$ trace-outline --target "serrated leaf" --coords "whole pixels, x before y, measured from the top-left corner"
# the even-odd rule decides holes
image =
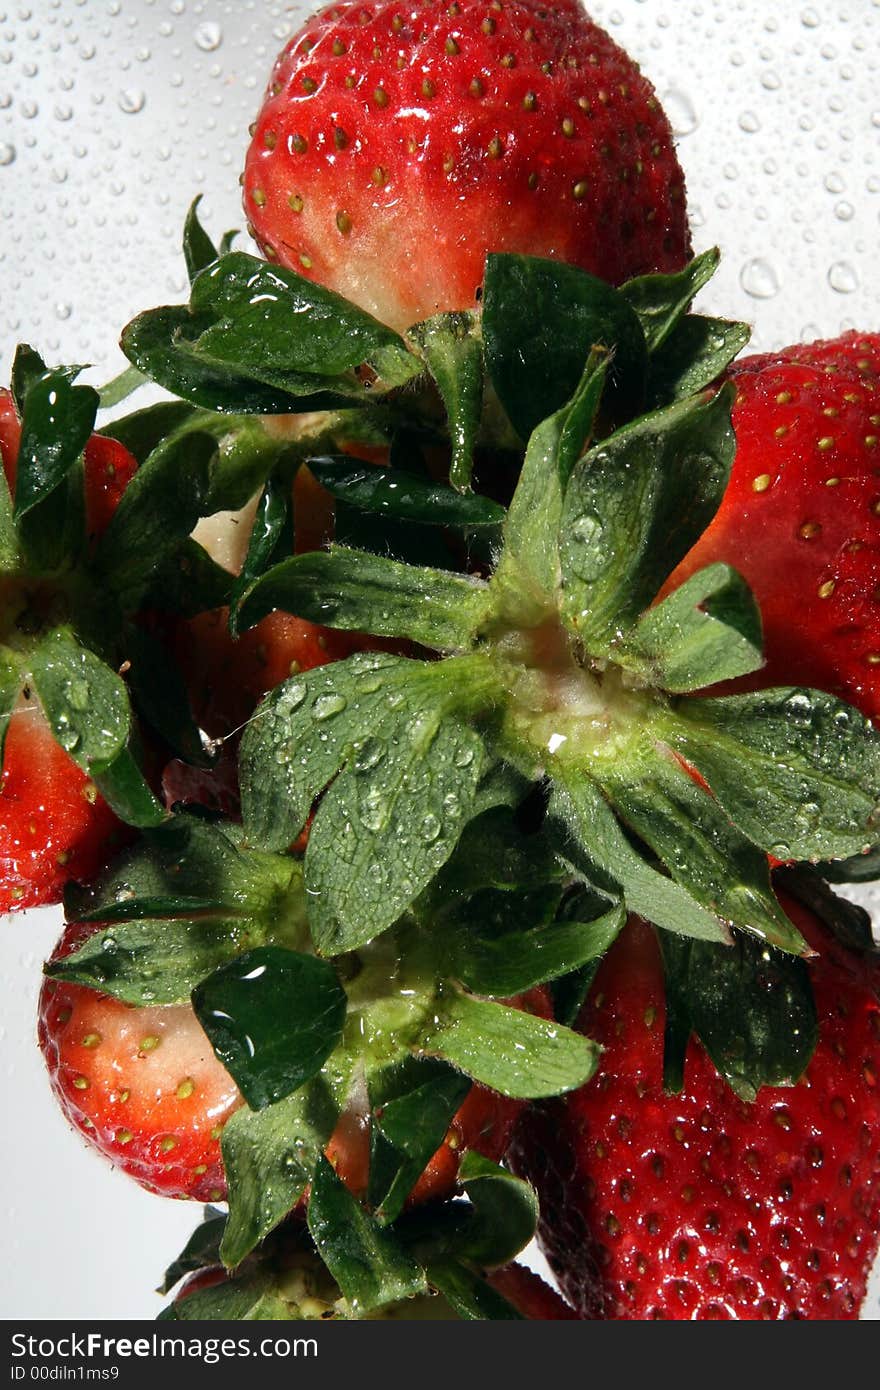
[[[229,1216],[221,1247],[222,1260],[230,1268],[237,1266],[294,1207],[311,1179],[312,1170],[338,1119],[339,1109],[320,1077],[278,1103],[256,1113],[243,1106],[226,1121],[221,1138],[223,1163],[229,1190]]]
[[[431,1286],[438,1290],[462,1320],[524,1320],[524,1316],[483,1279],[458,1261],[450,1258],[441,1258],[431,1262],[426,1270]]]
[[[357,508],[390,516],[402,521],[467,530],[477,528],[494,528],[503,522],[506,513],[503,507],[488,498],[470,493],[461,494],[444,485],[394,469],[356,461],[348,456],[309,458],[308,467],[319,483],[335,497]]]
[[[203,195],[198,195],[190,205],[184,224],[183,239],[183,250],[188,276],[191,283],[199,272],[217,260],[219,254],[213,243],[201,224],[198,215],[198,208]]]
[[[372,729],[366,749],[343,768],[317,809],[306,852],[305,875],[312,932],[317,949],[328,955],[358,948],[385,930],[407,909],[449,857],[472,813],[484,757],[482,738],[457,715],[445,716],[435,697],[388,712]],[[386,750],[379,761],[364,770],[379,745]]]
[[[562,618],[594,656],[610,654],[621,633],[626,635],[659,591],[664,581],[706,528],[718,508],[728,480],[736,446],[730,419],[732,386],[709,399],[696,398],[639,419],[589,451],[574,471],[566,493],[559,535],[559,552],[563,579]]]
[[[162,1281],[157,1290],[161,1294],[166,1294],[186,1275],[220,1263],[220,1244],[227,1217],[209,1206],[201,1225],[196,1228],[179,1255],[166,1270]]]
[[[483,356],[474,315],[467,313],[449,313],[436,316],[412,327],[407,334],[425,361],[441,395],[447,415],[452,452],[449,475],[453,487],[464,493],[470,487],[473,464],[473,451],[480,424],[483,390]]]
[[[474,920],[470,931],[462,931],[448,945],[448,967],[451,974],[473,992],[498,997],[508,997],[557,978],[604,956],[626,921],[626,911],[621,904],[595,920],[586,922],[566,921],[531,929],[527,919],[520,920],[517,910],[519,899],[514,897],[509,909],[510,930],[490,935],[483,932],[479,916]]]
[[[22,416],[22,432],[18,458],[14,510],[15,519],[20,519],[48,497],[59,486],[83,451],[93,429],[98,406],[98,395],[91,387],[74,385],[72,379],[78,368],[61,368],[46,373],[31,383],[28,389]]]
[[[857,853],[872,842],[880,809],[880,732],[854,708],[823,692],[787,687],[738,696],[677,702],[671,720],[664,720],[664,739],[700,770],[721,806],[747,837],[780,860],[843,857]]]
[[[761,616],[756,601],[742,577],[727,564],[714,564],[697,572],[660,603],[646,611],[618,653],[618,660],[631,669],[636,668],[654,685],[675,693],[694,691],[756,671],[763,665]]]
[[[181,814],[156,831],[146,832],[90,889],[69,891],[65,904],[69,921],[106,923],[105,930],[94,933],[77,951],[47,967],[47,974],[95,987],[133,1004],[161,1004],[187,1001],[194,987],[222,963],[267,941],[298,947],[306,944],[307,934],[301,865],[295,860],[240,851],[219,827]]]
[[[609,769],[603,775],[604,787],[621,817],[658,856],[672,875],[697,901],[720,918],[796,955],[806,950],[803,938],[781,909],[772,892],[766,855],[731,824],[720,805],[668,755],[659,750],[645,755],[641,766]]]
[[[380,378],[371,388],[371,394],[402,385],[422,371],[420,362],[408,350],[399,335],[355,305],[314,282],[242,252],[232,252],[199,274],[192,285],[191,311],[200,319],[210,320],[200,332],[195,347],[198,355],[242,369],[257,380],[304,397],[326,389],[362,399],[365,387],[354,371],[367,363]]]
[[[373,1120],[370,1171],[370,1200],[377,1219],[383,1224],[393,1222],[399,1215],[407,1198],[431,1159],[442,1143],[452,1121],[471,1088],[471,1080],[437,1059],[408,1057],[371,1075],[368,1083]]]
[[[466,649],[491,612],[494,598],[487,584],[448,572],[407,565],[361,551],[334,546],[327,552],[310,552],[285,559],[255,583],[239,608],[239,627],[251,627],[276,607],[325,626],[369,632],[374,635],[404,637],[439,650]]]
[[[512,500],[504,529],[504,547],[495,575],[494,585],[512,596],[517,610],[521,610],[525,598],[534,608],[536,621],[553,608],[560,581],[559,546],[564,494],[574,467],[590,439],[606,380],[608,359],[600,354],[592,354],[571,402],[537,427],[529,441],[517,489]]]
[[[670,931],[684,936],[726,942],[728,938],[726,927],[715,912],[709,910],[681,885],[656,870],[631,845],[598,786],[589,777],[575,775],[555,782],[549,810],[569,832],[561,837],[561,851],[591,882],[610,895],[624,894],[627,909]]]
[[[559,261],[512,255],[487,256],[483,300],[482,327],[487,367],[497,395],[523,440],[576,393],[587,360],[593,350],[602,347],[614,356],[611,379],[628,406],[639,407],[645,387],[646,351],[644,336],[637,317],[620,292],[582,270]]]
[[[313,956],[270,945],[257,947],[221,965],[193,991],[192,1002],[196,1014],[217,1055],[236,1082],[251,1110],[261,1110],[285,1098],[316,1075],[341,1038],[347,1010],[346,996],[333,965]]]
[[[807,963],[738,933],[732,947],[723,948],[704,943],[663,940],[663,952],[673,959],[675,987],[682,1008],[718,1070],[740,1097],[751,1102],[762,1086],[793,1086],[805,1072],[818,1041],[818,1022]]]
[[[108,769],[127,745],[131,721],[127,690],[121,678],[89,649],[81,645],[69,628],[56,628],[45,635],[31,654],[30,663],[33,684],[54,736],[59,744],[85,773],[95,777]]]
[[[320,1254],[346,1298],[355,1317],[361,1317],[382,1306],[398,1302],[427,1291],[425,1273],[406,1253],[390,1231],[371,1219],[359,1202],[352,1196],[322,1155],[317,1161],[312,1182],[307,1218],[310,1231]]]
[[[545,1020],[507,1006],[451,990],[438,1001],[435,1021],[428,1026],[420,1041],[426,1052],[441,1056],[468,1075],[501,1094],[515,1098],[530,1099],[560,1094],[584,1084],[595,1072],[600,1050],[595,1043],[550,1020]]]
[[[715,247],[698,256],[680,271],[668,274],[651,274],[627,281],[618,291],[636,313],[643,329],[648,352],[654,354],[668,338],[685,314],[698,293],[714,275],[720,262],[720,251]]]
[[[658,354],[651,360],[648,397],[653,405],[660,406],[694,395],[714,383],[749,342],[751,330],[747,324],[688,313],[678,324]]]

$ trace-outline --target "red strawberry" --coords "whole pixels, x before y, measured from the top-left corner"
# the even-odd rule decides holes
[[[53,1091],[66,1118],[86,1139],[148,1190],[164,1195],[215,1202],[227,1194],[219,1141],[225,1120],[243,1103],[237,1086],[216,1057],[189,1004],[135,1007],[75,983],[46,979],[41,993],[38,1032]],[[474,1084],[454,1118],[442,1145],[429,1162],[409,1201],[419,1203],[448,1195],[454,1188],[461,1156],[471,1148],[496,1161],[504,1153],[523,1105]],[[367,1189],[371,1121],[359,1089],[341,1116],[326,1151],[346,1184],[357,1193]],[[68,956],[101,926],[68,925],[52,959]],[[546,992],[538,988],[514,1002],[542,1016],[550,1016]]]
[[[739,393],[733,412],[737,451],[731,482],[716,518],[666,586],[670,590],[700,566],[723,560],[738,568],[755,592],[763,617],[767,660],[759,684],[800,684],[822,688],[858,706],[869,717],[880,719],[880,383],[880,335],[850,334],[836,340],[743,360],[732,371]]]
[[[811,964],[821,1037],[805,1076],[794,1088],[762,1088],[753,1104],[740,1100],[720,1077],[697,1041],[689,1042],[682,1095],[663,1093],[665,1001],[656,939],[651,929],[634,919],[602,964],[579,1025],[606,1048],[597,1080],[570,1097],[546,1104],[529,1116],[516,1148],[515,1167],[536,1184],[542,1202],[542,1240],[565,1293],[584,1316],[617,1319],[843,1319],[856,1318],[880,1231],[880,970],[835,944],[807,911],[787,899],[784,905],[811,944],[822,951]]]
[[[237,1086],[217,1059],[190,1005],[135,1008],[79,985],[46,980],[40,1000],[39,1037],[55,1095],[67,1119],[104,1154],[147,1189],[167,1196],[192,1197],[202,1201],[219,1200],[226,1192],[218,1139],[225,1120],[242,1102]],[[53,958],[65,957],[95,928],[68,927]]]
[[[3,752],[0,780],[0,913],[59,900],[66,880],[92,876],[104,860],[118,822],[89,779],[55,741],[34,694],[23,681],[21,697],[10,719]],[[93,435],[84,453],[84,494],[89,542],[104,531],[137,466],[130,452],[115,440]],[[21,615],[32,602],[36,609],[47,605],[52,595],[42,582],[29,593],[26,578],[16,574],[0,611],[0,644],[10,641],[18,654],[22,644]],[[21,426],[11,393],[0,389],[0,456],[10,493],[14,496]]]
[[[648,271],[680,269],[689,256],[683,175],[675,155],[670,127],[650,86],[631,59],[574,2],[545,8],[523,0],[429,0],[422,4],[348,2],[322,10],[296,33],[279,56],[256,124],[244,174],[244,206],[255,237],[267,256],[340,292],[398,330],[438,312],[474,306],[487,251],[516,252],[567,260],[616,284]]]

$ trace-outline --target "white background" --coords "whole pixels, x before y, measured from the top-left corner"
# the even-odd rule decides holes
[[[185,276],[178,246],[184,212],[195,192],[205,193],[202,214],[214,232],[242,224],[237,181],[247,137],[273,57],[309,7],[258,0],[0,0],[0,354],[4,380],[16,340],[31,341],[50,361],[94,362],[98,380],[124,365],[115,341],[122,324],[139,309],[184,298]],[[755,323],[754,344],[763,348],[880,323],[880,274],[877,263],[880,195],[880,0],[700,0],[593,0],[590,10],[639,60],[657,87],[679,138],[698,250],[717,242],[726,254],[723,269],[702,301],[705,307]],[[0,921],[0,952],[5,989],[0,1024],[3,1090],[0,1315],[6,1318],[153,1317],[161,1304],[150,1291],[197,1219],[197,1209],[151,1197],[87,1151],[54,1110],[33,1036],[40,963],[59,933],[58,913],[42,912]]]

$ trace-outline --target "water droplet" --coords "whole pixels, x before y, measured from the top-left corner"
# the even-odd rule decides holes
[[[676,89],[669,89],[662,98],[662,104],[670,121],[675,136],[684,137],[695,131],[699,123],[699,119],[690,98],[684,93]]]
[[[16,158],[16,148],[10,143],[0,143],[0,166],[7,166],[12,164]]]
[[[347,707],[348,701],[344,696],[336,692],[330,692],[316,699],[313,712],[315,720],[325,721],[344,711]]]
[[[146,96],[143,90],[139,88],[126,88],[119,92],[117,99],[117,103],[121,111],[126,114],[138,114],[145,106]]]
[[[223,33],[220,25],[214,22],[207,21],[200,24],[195,31],[194,38],[197,47],[206,52],[214,51],[220,47],[223,37]]]
[[[859,277],[854,267],[846,261],[839,261],[831,265],[828,272],[828,282],[832,289],[841,294],[849,294],[858,290],[860,283]]]
[[[308,693],[307,686],[301,682],[296,682],[287,686],[279,697],[276,706],[276,717],[283,721],[289,715],[295,712],[304,702]]]
[[[362,799],[360,807],[360,819],[365,828],[376,833],[382,830],[387,822],[389,811],[389,804],[383,792],[377,788],[369,787]]]
[[[383,743],[377,739],[369,739],[356,746],[356,755],[352,765],[356,772],[368,772],[377,766],[385,756],[386,749]]]
[[[573,526],[573,534],[577,540],[586,545],[593,545],[601,535],[603,528],[601,520],[597,515],[590,513],[584,513],[576,520]]]
[[[68,303],[58,303],[55,307],[56,316],[61,320],[66,320],[70,318],[72,313],[72,306]]]
[[[755,112],[748,110],[741,113],[738,123],[740,128],[747,133],[757,133],[761,128],[761,123],[759,118]]]
[[[473,763],[474,757],[474,750],[466,746],[458,750],[454,757],[455,766],[460,769],[464,769],[468,767]]]
[[[820,17],[816,10],[812,7],[807,7],[801,14],[801,23],[804,27],[812,29],[820,26]]]
[[[780,287],[779,281],[774,267],[768,262],[762,258],[753,258],[744,264],[740,273],[740,283],[744,291],[753,298],[766,300],[774,297],[778,294]]]

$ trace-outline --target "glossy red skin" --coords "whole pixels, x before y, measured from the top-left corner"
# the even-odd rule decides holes
[[[805,1077],[794,1088],[763,1088],[752,1105],[739,1100],[720,1078],[696,1040],[687,1049],[684,1092],[672,1097],[662,1091],[664,1004],[656,937],[644,923],[632,921],[603,964],[577,1026],[605,1047],[597,1079],[572,1096],[537,1107],[527,1115],[512,1152],[513,1168],[535,1184],[542,1204],[541,1241],[564,1293],[584,1317],[627,1320],[854,1319],[862,1302],[880,1228],[880,969],[842,950],[799,905],[787,900],[783,905],[820,956],[810,963],[821,1025],[819,1044]]]
[[[851,333],[839,339],[743,360],[731,372],[739,394],[732,414],[738,447],[730,483],[717,517],[665,586],[666,593],[702,566],[722,559],[741,571],[755,593],[761,611],[767,660],[764,670],[743,684],[750,687],[790,684],[821,688],[853,704],[875,721],[880,719],[880,336]]]
[[[567,261],[616,284],[648,271],[679,269],[690,255],[682,176],[669,124],[649,84],[626,54],[574,4],[545,7],[517,0],[502,5],[470,0],[396,4],[381,0],[376,4],[340,3],[312,18],[289,40],[275,65],[254,131],[244,173],[244,203],[249,225],[267,257],[337,291],[399,330],[440,311],[474,307],[487,251],[524,253]]]
[[[166,1196],[212,1201],[223,1199],[226,1188],[218,1139],[226,1119],[243,1103],[236,1085],[219,1062],[190,1005],[133,1007],[82,986],[46,979],[40,996],[38,1035],[55,1097],[69,1122],[98,1150],[148,1190]],[[68,926],[52,959],[67,955],[98,927]],[[143,1047],[144,1039],[159,1042]]]
[[[88,878],[95,874],[117,841],[119,823],[88,778],[56,743],[35,699],[22,700],[9,722],[0,777],[0,913],[59,901],[66,881]],[[88,534],[93,540],[103,532],[138,465],[121,443],[95,435],[87,444],[84,457],[84,489]],[[14,495],[21,427],[10,391],[0,389],[0,454],[10,492]]]

